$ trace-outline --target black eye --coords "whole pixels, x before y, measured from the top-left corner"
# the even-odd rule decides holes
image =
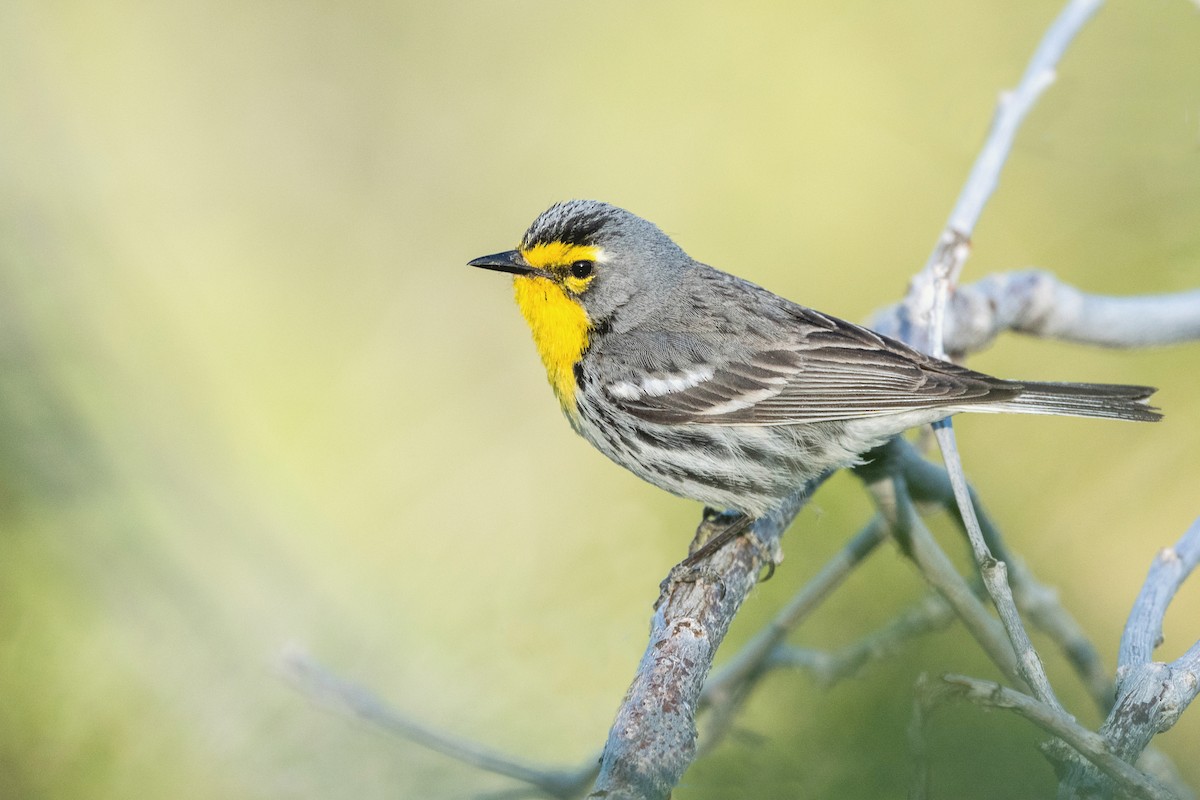
[[[580,279],[586,278],[592,273],[594,266],[594,262],[587,260],[582,260],[572,263],[570,269],[571,273],[575,278]]]

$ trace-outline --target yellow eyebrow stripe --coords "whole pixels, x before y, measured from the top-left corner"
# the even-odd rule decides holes
[[[520,250],[522,255],[530,266],[540,269],[547,269],[557,266],[564,266],[582,260],[597,260],[600,255],[600,247],[585,245],[577,245],[556,241],[537,244],[529,248]]]

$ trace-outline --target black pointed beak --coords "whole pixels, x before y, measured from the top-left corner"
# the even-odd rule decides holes
[[[513,250],[480,257],[468,262],[468,266],[478,267],[495,271],[505,272],[520,275],[528,275],[537,271],[527,263],[519,251]]]

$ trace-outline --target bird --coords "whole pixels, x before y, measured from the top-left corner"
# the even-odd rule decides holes
[[[727,512],[728,526],[716,539],[727,542],[810,480],[836,469],[862,463],[863,455],[907,430],[963,412],[1001,412],[1154,421],[1162,415],[1146,401],[1157,390],[1147,386],[1005,380],[927,355],[893,338],[796,303],[748,281],[695,260],[655,224],[621,208],[595,200],[571,200],[552,205],[531,223],[516,248],[470,260],[468,266],[511,274],[516,303],[530,329],[554,393],[571,427],[612,461],[661,489]]]

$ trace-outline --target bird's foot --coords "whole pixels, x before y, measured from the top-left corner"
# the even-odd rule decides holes
[[[740,512],[732,510],[719,511],[711,507],[705,507],[700,524],[689,547],[689,555],[680,565],[693,566],[712,555],[737,536],[747,531],[754,519]]]
[[[769,547],[754,534],[751,527],[754,519],[740,512],[731,510],[720,511],[711,507],[705,507],[702,518],[689,549],[689,557],[682,563],[694,564],[714,553],[738,535],[743,535],[755,550],[766,569],[766,574],[758,579],[763,583],[773,577],[777,564],[781,557],[778,547]]]
[[[761,562],[766,565],[766,573],[759,581],[769,580],[774,574],[776,561],[774,552],[757,539],[751,528],[754,518],[737,511],[718,511],[710,507],[706,507],[686,558],[673,568],[668,576],[660,585],[660,595],[654,606],[656,610],[679,583],[708,582],[723,586],[720,574],[704,562],[739,535],[746,535],[751,546],[755,548]]]

